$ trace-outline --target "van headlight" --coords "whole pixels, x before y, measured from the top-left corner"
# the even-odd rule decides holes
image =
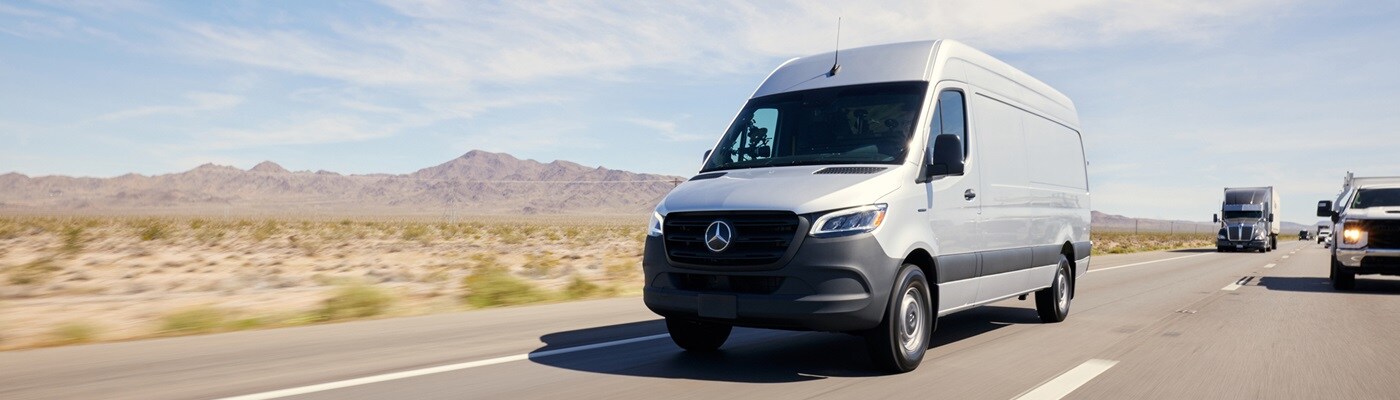
[[[664,217],[657,212],[653,212],[649,222],[648,236],[659,237],[663,234],[663,227]]]
[[[883,221],[887,210],[887,204],[874,204],[828,212],[817,219],[811,228],[810,235],[816,237],[829,237],[869,232],[879,227]]]

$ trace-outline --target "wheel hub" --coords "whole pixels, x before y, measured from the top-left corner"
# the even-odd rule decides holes
[[[899,334],[900,343],[905,352],[913,353],[918,350],[920,346],[924,346],[924,334],[923,336],[925,314],[924,299],[921,292],[916,288],[908,288],[904,293],[900,302]]]

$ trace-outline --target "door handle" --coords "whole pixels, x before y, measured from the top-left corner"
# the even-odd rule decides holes
[[[964,198],[969,201],[975,198],[976,197],[976,193],[971,189],[967,189],[964,193]]]

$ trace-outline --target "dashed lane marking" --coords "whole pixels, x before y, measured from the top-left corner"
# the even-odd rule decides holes
[[[1056,400],[1061,399],[1115,365],[1118,361],[1098,359],[1091,359],[1018,397],[1015,400]]]

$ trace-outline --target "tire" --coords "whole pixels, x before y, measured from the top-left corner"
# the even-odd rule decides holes
[[[673,341],[680,347],[689,352],[711,352],[716,350],[726,342],[732,330],[732,326],[721,324],[680,319],[667,317],[666,322],[667,328]]]
[[[1062,254],[1057,267],[1055,275],[1049,287],[1035,292],[1036,309],[1043,323],[1056,323],[1064,321],[1068,314],[1071,302],[1070,291],[1070,270],[1068,258]]]
[[[864,334],[872,361],[877,368],[888,372],[901,373],[914,370],[920,364],[929,344],[935,317],[930,287],[924,273],[918,266],[911,264],[904,264],[898,272],[896,282],[890,295],[885,316],[877,327],[868,331]]]
[[[1344,269],[1339,261],[1338,262],[1334,255],[1331,259],[1331,272],[1329,277],[1331,281],[1332,287],[1336,290],[1344,290],[1349,291],[1355,289],[1355,281],[1356,277],[1355,273]]]

